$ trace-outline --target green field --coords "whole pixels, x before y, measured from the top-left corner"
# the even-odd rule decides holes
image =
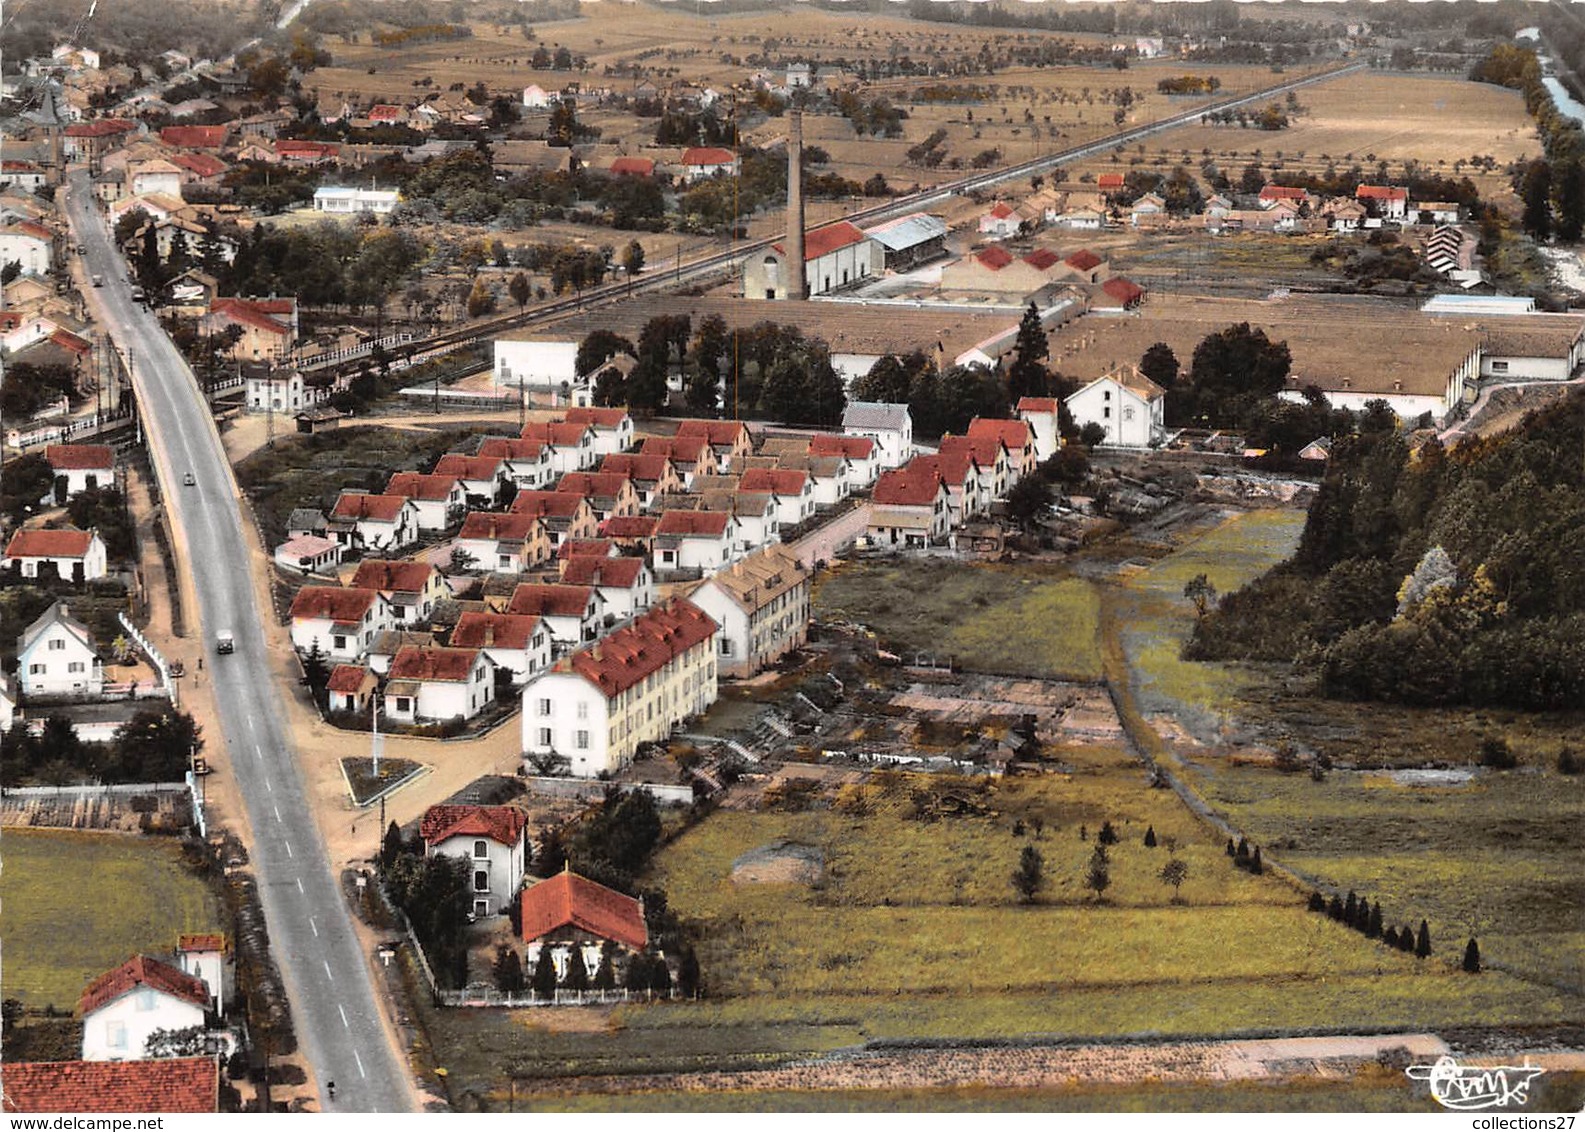
[[[1009,567],[925,559],[888,562],[876,560],[847,563],[821,577],[814,593],[814,612],[819,619],[850,619],[874,630],[885,647],[906,653],[923,652],[973,671],[1053,679],[1094,680],[1101,674],[1097,633],[1098,603],[1092,586],[1061,569],[1032,563]]]
[[[87,983],[137,952],[170,953],[180,932],[225,930],[219,898],[182,863],[179,845],[173,840],[119,835],[7,828],[0,840],[5,869],[0,874],[0,897],[4,911],[5,994],[33,1007],[73,1008]]]

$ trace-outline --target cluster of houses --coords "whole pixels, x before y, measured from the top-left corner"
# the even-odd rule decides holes
[[[13,533],[6,546],[3,568],[24,579],[57,579],[79,585],[105,578],[110,570],[106,545],[96,529],[83,530],[67,525],[47,527],[23,527]],[[117,474],[113,448],[106,445],[76,444],[50,444],[43,451],[54,477],[49,493],[39,501],[39,510],[66,503],[84,491],[115,487]]]
[[[5,1064],[5,1112],[219,1112],[222,1062],[238,1048],[240,1031],[226,1020],[235,992],[232,960],[227,939],[218,933],[180,934],[173,953],[165,956],[135,955],[89,982],[76,1005],[83,1031],[79,1059]],[[180,1046],[166,1046],[160,1035],[180,1035]]]

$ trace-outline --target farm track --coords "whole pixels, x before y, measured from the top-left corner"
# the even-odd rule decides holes
[[[1293,79],[1267,88],[1215,102],[1048,155],[932,187],[853,212],[844,218],[854,224],[884,222],[936,204],[951,196],[989,188],[1064,165],[1197,121],[1205,113],[1242,106],[1366,69],[1369,64],[1356,62]],[[785,237],[783,232],[708,254],[678,265],[675,270],[659,270],[648,280],[613,283],[525,311],[411,342],[403,347],[403,356],[416,361],[427,359],[513,331],[547,325],[593,307],[604,306],[645,293],[661,291],[705,279],[731,267],[744,256],[763,249]],[[326,369],[336,373],[351,372],[360,364],[355,361]]]

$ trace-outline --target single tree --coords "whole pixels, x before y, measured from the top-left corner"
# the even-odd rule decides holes
[[[1379,901],[1373,904],[1365,934],[1372,938],[1380,938],[1383,930],[1381,909]]]
[[[1117,844],[1120,839],[1109,820],[1103,822],[1101,829],[1097,836],[1097,842],[1102,845],[1108,845]]]
[[[1174,857],[1164,864],[1158,875],[1161,881],[1173,889],[1173,903],[1180,902],[1179,889],[1189,875],[1189,866],[1183,859]]]
[[[590,989],[590,978],[582,947],[574,943],[569,952],[567,962],[567,973],[563,985],[569,990],[581,992]]]
[[[466,307],[468,318],[478,318],[495,310],[496,300],[493,292],[482,276],[476,278],[467,298]]]
[[[532,284],[526,273],[520,271],[513,275],[507,288],[512,299],[522,310],[532,298]]]
[[[1334,893],[1328,905],[1327,914],[1332,920],[1341,922],[1343,920],[1344,910],[1342,902],[1339,896]]]
[[[1165,342],[1157,342],[1146,349],[1140,360],[1139,367],[1141,374],[1165,389],[1176,384],[1180,371],[1180,364],[1173,350]]]
[[[1308,910],[1312,912],[1324,913],[1326,909],[1326,902],[1324,896],[1318,891],[1313,891],[1309,897],[1308,906]]]
[[[1350,889],[1344,902],[1343,923],[1352,926],[1356,919],[1358,906],[1356,894]]]
[[[607,940],[602,943],[599,963],[593,981],[593,988],[602,991],[615,989],[616,983],[614,951],[611,941]]]
[[[1481,969],[1480,953],[1476,939],[1471,937],[1467,943],[1462,962],[1462,969],[1469,973],[1479,973]]]
[[[1397,948],[1398,944],[1398,934],[1396,929],[1392,927],[1388,927],[1384,931],[1381,938],[1383,943],[1390,948]]]
[[[1090,859],[1084,880],[1084,887],[1094,892],[1098,902],[1104,899],[1104,893],[1111,885],[1109,869],[1109,861],[1103,846],[1098,844]]]
[[[1021,398],[1032,396],[1046,396],[1051,376],[1044,363],[1049,356],[1049,342],[1036,305],[1031,301],[1020,322],[1013,348],[1013,359],[1008,369],[1008,399],[1015,407]]]
[[[696,953],[691,945],[684,945],[679,956],[677,982],[679,991],[687,998],[698,998],[701,988],[701,972]]]
[[[1044,883],[1044,866],[1042,854],[1033,845],[1025,845],[1021,851],[1018,866],[1011,876],[1013,886],[1018,894],[1021,903],[1033,904]]]
[[[1248,871],[1254,875],[1262,875],[1264,870],[1263,865],[1261,849],[1257,846],[1254,850],[1252,855],[1249,859],[1248,867]]]
[[[1415,948],[1415,934],[1412,928],[1406,924],[1399,930],[1398,943],[1399,950],[1408,953],[1412,952]]]
[[[651,979],[650,971],[651,958],[645,953],[640,952],[630,956],[624,983],[626,990],[648,992]]]
[[[315,704],[323,711],[328,706],[328,685],[330,677],[330,670],[325,653],[316,636],[302,661],[303,679]]]
[[[1415,955],[1419,958],[1426,958],[1430,956],[1432,951],[1430,934],[1427,921],[1422,920],[1417,936],[1415,946]]]
[[[1157,846],[1157,840],[1153,825],[1149,825],[1143,840],[1144,847],[1153,848]]]
[[[645,252],[642,243],[635,239],[628,244],[624,250],[622,263],[629,277],[637,275],[643,268],[645,264]]]
[[[1217,591],[1205,573],[1200,573],[1186,583],[1182,593],[1193,602],[1198,617],[1204,618],[1217,597]]]
[[[1236,848],[1233,840],[1230,836],[1226,842],[1225,852],[1227,856],[1231,858],[1236,857]]]
[[[1040,519],[1049,514],[1053,496],[1051,485],[1039,474],[1024,476],[1005,494],[1004,502],[1008,516],[1022,529],[1027,530],[1038,526]]]
[[[539,998],[547,1000],[553,999],[558,982],[558,978],[551,950],[548,944],[542,944],[538,960],[533,973],[531,984],[533,993]]]
[[[399,826],[393,819],[385,832],[382,842],[380,861],[382,871],[389,871],[405,850],[405,844]]]
[[[502,945],[497,948],[496,956],[493,967],[493,975],[498,990],[509,995],[519,995],[524,991],[525,981],[521,959],[515,947]]]

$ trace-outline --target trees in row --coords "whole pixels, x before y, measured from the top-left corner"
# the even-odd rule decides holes
[[[204,746],[201,730],[190,715],[182,712],[140,711],[118,729],[109,743],[84,742],[70,722],[61,717],[49,716],[39,734],[19,725],[0,735],[0,762],[5,786],[16,786],[32,780],[61,785],[84,780],[111,783],[151,783],[180,781],[190,768],[192,759]]]

